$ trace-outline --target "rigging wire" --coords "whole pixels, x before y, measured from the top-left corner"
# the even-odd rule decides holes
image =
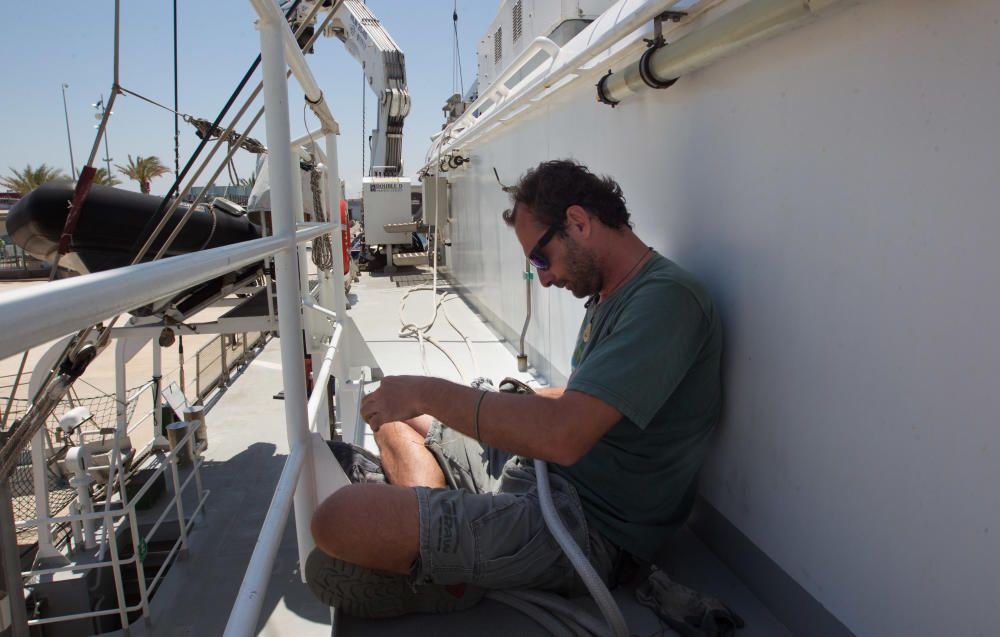
[[[178,193],[179,187],[198,157],[210,141],[206,138],[201,140],[182,170],[175,174],[175,180],[164,196],[156,213],[148,219],[129,252],[138,255],[133,260],[133,264],[142,259],[140,252],[145,243],[150,242],[143,238],[152,231],[156,220],[165,214],[165,210],[172,197]],[[210,130],[214,130],[220,123],[245,87],[261,62],[261,55],[258,54],[226,102],[213,122]],[[285,15],[287,19],[293,15],[301,0],[295,0]]]
[[[177,175],[180,169],[179,162],[179,121],[178,112],[179,108],[178,55],[178,9],[177,0],[173,0],[173,35],[174,91],[174,141],[175,169],[174,173]]]
[[[11,451],[23,447],[56,406],[52,394],[57,393],[61,395],[79,374],[65,374],[56,372],[66,360],[71,360],[87,346],[92,345],[100,352],[110,340],[111,329],[119,319],[120,315],[110,320],[107,325],[98,324],[81,330],[74,341],[64,349],[32,400],[28,411],[19,421],[20,426],[12,430],[11,435],[0,451],[0,476],[8,474],[12,466]],[[108,102],[104,110],[86,166],[78,182],[72,208],[63,231],[63,239],[67,248],[79,211],[94,176],[93,162],[96,156],[117,96],[121,92],[120,77],[120,0],[115,0],[114,29],[113,83]],[[208,141],[203,140],[161,203],[157,215],[162,214],[171,195],[175,193],[180,182]],[[215,126],[222,119],[260,62],[259,55],[218,117]],[[57,274],[61,248],[53,262],[49,281],[53,280]],[[140,237],[148,231],[154,215],[146,224]],[[292,13],[301,0],[295,0],[288,14]],[[90,338],[95,330],[100,330],[95,340]],[[142,255],[137,255],[132,264],[139,261]],[[255,124],[263,109],[251,125]],[[155,237],[155,232],[150,238],[150,243]],[[314,38],[320,34],[318,29]]]
[[[188,120],[193,119],[193,117],[189,115],[179,111],[175,108],[171,108],[148,97],[121,86],[117,87],[121,93],[136,97],[150,104],[174,114],[176,119],[179,117]]]
[[[138,263],[151,248],[153,243],[165,227],[171,214],[177,209],[180,199],[190,191],[194,180],[198,178],[221,144],[221,139],[230,139],[237,121],[244,114],[261,90],[263,82],[259,82],[250,96],[234,117],[234,121],[219,135],[220,139],[191,178],[191,182],[182,190],[177,191],[180,180],[176,180],[154,216],[150,218],[138,239],[148,234],[148,237],[133,257],[132,264]],[[162,257],[193,213],[196,205],[202,201],[208,190],[202,190],[195,198],[164,244],[155,255],[154,260]],[[232,104],[253,71],[260,63],[260,55],[248,71],[240,85],[216,120],[207,130],[216,130],[223,115]],[[261,106],[244,133],[235,141],[236,146],[244,144],[250,132],[265,112]],[[334,14],[332,9],[320,29],[315,30],[306,46],[310,46],[318,37]],[[207,139],[202,137],[202,142],[182,172],[182,177],[189,170],[197,156],[207,143]],[[298,38],[308,25],[308,19],[301,23],[294,37]],[[213,182],[225,167],[220,165],[208,181]],[[322,5],[316,2],[308,17],[312,18]],[[296,0],[285,16],[290,16],[300,0]],[[224,161],[230,160],[236,148],[232,148]],[[146,232],[152,222],[157,222],[152,232]],[[169,199],[175,192],[178,197]],[[288,70],[286,77],[292,73]]]
[[[457,85],[460,97],[464,95],[464,81],[461,63],[461,58],[459,42],[458,26],[457,0],[454,0],[453,9],[453,31],[454,35],[453,58],[453,81],[452,90],[455,94]]]
[[[361,128],[362,136],[362,148],[361,161],[362,165],[361,174],[365,175],[367,172],[365,156],[367,142],[366,137],[367,133],[366,128],[366,88],[367,90],[366,66],[364,62],[362,62],[362,110],[361,108],[362,124]]]

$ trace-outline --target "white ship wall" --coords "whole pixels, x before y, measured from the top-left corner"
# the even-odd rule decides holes
[[[474,164],[450,175],[453,185],[452,268],[460,283],[511,333],[519,333],[524,316],[523,255],[499,214],[508,205],[492,174],[494,165],[506,184],[539,160],[571,156],[621,181],[640,237],[706,280],[721,311],[725,328],[725,415],[717,445],[703,476],[703,492],[708,501],[856,635],[996,635],[995,606],[1000,599],[1000,300],[1000,3],[990,0],[878,0],[851,7],[684,78],[672,89],[635,95],[615,109],[595,103],[590,81],[505,127],[507,132],[466,150]],[[564,379],[583,304],[563,291],[542,291],[536,281],[530,341],[549,362],[533,360],[556,383]]]

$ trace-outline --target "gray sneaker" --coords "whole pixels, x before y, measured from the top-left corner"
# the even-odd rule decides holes
[[[463,584],[445,586],[433,584],[414,584],[411,577],[364,568],[327,555],[317,548],[308,557],[305,568],[306,580],[311,591],[323,602],[353,616],[365,618],[385,618],[414,613],[443,613],[462,610],[472,607],[482,599],[486,591],[473,585]]]

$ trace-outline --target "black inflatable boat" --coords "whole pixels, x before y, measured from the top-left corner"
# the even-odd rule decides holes
[[[59,264],[82,273],[98,272],[128,265],[157,224],[157,213],[163,198],[94,184],[86,198],[71,239],[69,252],[60,259]],[[7,231],[13,242],[35,257],[50,262],[54,261],[73,195],[75,185],[67,180],[45,184],[27,194],[8,212]],[[260,226],[250,221],[238,206],[222,201],[206,205],[199,204],[164,256],[170,257],[262,237]],[[171,300],[168,304],[184,313],[195,310],[213,297],[227,293],[257,277],[262,266],[254,265],[200,285]],[[143,260],[151,260],[189,209],[189,204],[180,204]],[[135,313],[148,314],[157,308],[143,308]]]
[[[156,223],[155,216],[163,198],[94,184],[86,198],[71,240],[70,252],[60,260],[60,264],[83,273],[101,271],[128,265]],[[66,181],[58,181],[45,184],[27,194],[8,212],[7,231],[14,242],[35,257],[50,262],[54,260],[73,195],[74,183]],[[261,237],[261,229],[243,214],[223,205],[199,205],[164,256],[174,256]],[[180,204],[145,259],[151,259],[188,210],[190,205]]]

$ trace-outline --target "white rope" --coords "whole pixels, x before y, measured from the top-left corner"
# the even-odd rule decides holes
[[[432,282],[430,288],[425,285],[412,288],[405,293],[400,302],[400,319],[402,326],[399,333],[399,337],[416,337],[420,347],[422,367],[425,375],[430,375],[426,356],[425,340],[440,350],[455,368],[463,382],[467,383],[471,380],[454,359],[439,343],[428,334],[437,319],[439,309],[443,309],[444,318],[452,328],[463,340],[469,352],[473,365],[474,377],[480,376],[480,367],[470,339],[451,320],[444,302],[460,298],[445,292],[438,299],[438,248],[441,244],[440,213],[440,197],[435,197],[432,272]],[[430,321],[423,325],[408,322],[404,319],[406,301],[411,293],[426,290],[432,291],[432,311]],[[439,139],[435,144],[437,159],[434,165],[439,165],[440,159],[441,144]]]
[[[457,362],[439,342],[428,334],[437,319],[438,312],[446,301],[457,299],[459,297],[443,292],[438,296],[436,276],[436,263],[434,264],[435,274],[432,286],[417,286],[408,290],[400,300],[400,314],[401,328],[399,334],[400,338],[417,338],[420,348],[422,365],[425,375],[430,375],[427,363],[425,341],[429,343],[441,351],[454,367],[463,381],[467,383],[470,379]],[[432,315],[430,321],[422,325],[408,322],[404,319],[406,303],[411,293],[421,291],[431,291],[436,301],[433,305]],[[454,324],[444,307],[444,315],[447,322],[463,340],[469,350],[475,372],[475,376],[479,376],[479,366],[470,339]]]

